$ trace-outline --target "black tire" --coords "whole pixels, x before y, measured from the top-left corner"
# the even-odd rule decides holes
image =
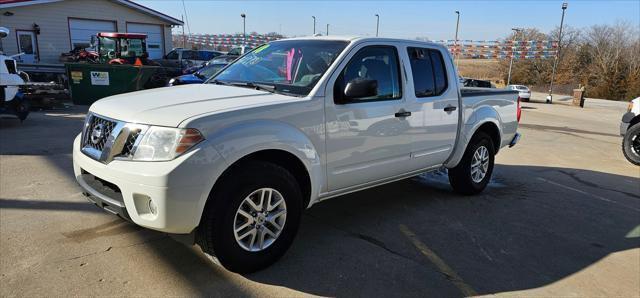
[[[491,178],[494,166],[495,149],[491,138],[486,134],[482,132],[477,132],[472,139],[467,147],[465,152],[461,160],[457,166],[448,170],[450,184],[455,191],[461,194],[468,195],[476,194],[482,192],[486,187]],[[478,183],[472,179],[472,171],[471,166],[474,154],[483,145],[488,151],[488,168],[484,177]]]
[[[239,273],[251,273],[267,267],[275,262],[283,256],[294,240],[299,226],[302,209],[302,195],[296,179],[285,169],[269,162],[253,161],[236,166],[223,176],[212,193],[206,207],[198,230],[197,241],[203,251],[211,255],[215,255],[223,266],[231,271]],[[235,239],[234,230],[235,215],[240,205],[247,196],[256,190],[267,187],[272,188],[281,193],[286,205],[286,220],[281,233],[270,246],[261,251],[251,252],[241,247]]]
[[[640,165],[640,123],[639,123],[629,127],[623,138],[622,146],[622,150],[624,155],[627,160],[635,165]]]
[[[530,102],[530,98],[522,98],[521,101],[526,102]]]
[[[27,117],[30,111],[31,106],[29,100],[24,98],[22,94],[20,92],[13,101],[12,99],[13,108],[17,116],[21,122],[25,120]]]

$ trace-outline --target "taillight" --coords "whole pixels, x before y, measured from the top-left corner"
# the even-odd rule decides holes
[[[521,99],[518,95],[517,102],[517,121],[520,122],[521,116]]]

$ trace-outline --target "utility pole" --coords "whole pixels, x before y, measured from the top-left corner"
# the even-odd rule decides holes
[[[375,14],[376,18],[377,16],[376,29],[376,37],[378,37],[379,29],[379,18],[380,20],[379,14]]]
[[[185,26],[184,23],[184,17],[185,16],[181,15],[181,20],[183,23],[182,28],[183,44],[183,48],[186,48],[186,39],[184,27]]]
[[[317,34],[316,33],[316,17],[314,16],[312,16],[313,20],[313,35]]]
[[[327,22],[326,29],[326,34],[328,37],[329,33],[329,25]]]
[[[514,46],[512,45],[510,62],[509,67],[508,78],[506,86],[510,85],[510,82],[512,69],[514,54]],[[511,30],[515,31],[514,32],[514,36],[513,43],[515,44],[517,40],[517,36],[519,32],[523,32],[523,36],[524,38],[524,33],[523,28],[512,28]]]
[[[245,13],[241,13],[241,16],[243,20],[243,45],[246,45],[246,15]]]
[[[562,5],[562,14],[559,32],[558,41],[558,50],[557,50],[554,62],[550,83],[549,89],[549,93],[546,99],[546,103],[551,104],[553,100],[552,95],[553,87],[553,83],[556,71],[557,66],[559,62],[561,49],[563,22],[565,14],[565,10],[566,10],[568,5],[565,1]]]
[[[458,68],[459,61],[458,50],[458,31],[459,27],[460,13],[459,11],[455,11],[456,15],[457,13],[457,18],[455,35],[454,52],[456,60],[456,68]]]

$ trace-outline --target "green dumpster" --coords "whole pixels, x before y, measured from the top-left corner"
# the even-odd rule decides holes
[[[107,64],[67,63],[65,66],[68,79],[70,92],[73,103],[77,105],[89,105],[102,98],[113,95],[140,90],[148,88],[150,79],[162,69],[162,67],[156,66],[111,65]]]

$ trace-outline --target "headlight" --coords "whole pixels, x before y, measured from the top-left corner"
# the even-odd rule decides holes
[[[186,129],[152,126],[143,134],[142,138],[136,148],[132,159],[140,161],[166,161],[174,159],[200,142],[204,139],[198,130],[191,128]]]

